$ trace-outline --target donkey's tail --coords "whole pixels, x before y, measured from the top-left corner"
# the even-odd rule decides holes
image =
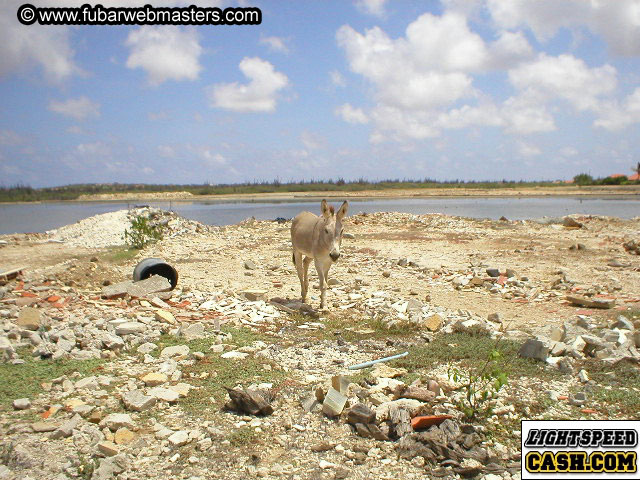
[[[295,253],[292,254],[293,264],[296,265],[295,254]]]

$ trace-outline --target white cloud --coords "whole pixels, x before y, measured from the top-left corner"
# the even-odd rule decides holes
[[[16,145],[24,143],[24,139],[14,131],[12,130],[1,129],[0,132],[0,145],[5,145],[7,146],[12,145]]]
[[[512,29],[527,27],[542,41],[550,40],[560,28],[578,29],[584,27],[603,37],[613,52],[617,54],[633,56],[640,53],[640,3],[636,0],[617,0],[613,1],[599,0],[565,0],[561,1],[553,0],[487,0],[487,7],[496,24],[501,28]]]
[[[60,83],[74,74],[80,73],[81,69],[74,63],[74,51],[71,46],[70,29],[64,26],[58,26],[22,25],[17,21],[16,12],[19,6],[25,2],[18,0],[4,0],[0,6],[0,76],[9,75],[25,71],[34,66],[40,67],[48,81],[54,83]]]
[[[351,104],[347,103],[336,108],[335,114],[341,117],[345,122],[355,124],[365,124],[369,122],[369,120],[367,116],[362,109],[353,107]]]
[[[357,9],[363,13],[375,16],[380,18],[385,16],[386,12],[384,7],[387,0],[357,0],[356,5]]]
[[[174,158],[176,155],[175,149],[172,147],[168,145],[159,145],[157,148],[158,153],[161,157],[168,158]]]
[[[165,120],[169,118],[169,115],[164,111],[161,111],[157,112],[149,112],[147,116],[147,118],[151,121],[156,121]]]
[[[272,51],[286,54],[289,53],[289,49],[287,45],[287,40],[281,37],[275,36],[271,36],[267,37],[261,37],[258,43],[265,45]]]
[[[602,97],[610,94],[615,91],[617,81],[615,68],[609,65],[595,68],[588,68],[584,61],[570,55],[561,55],[557,57],[551,57],[541,53],[536,60],[509,71],[509,81],[517,88],[521,90],[531,90],[547,97],[565,99],[580,111],[597,109]]]
[[[346,85],[346,81],[343,75],[339,72],[335,70],[334,70],[329,73],[331,82],[331,84],[337,87],[345,87]]]
[[[465,105],[459,108],[455,108],[440,114],[433,123],[440,128],[451,129],[457,129],[466,128],[472,126],[504,126],[506,123],[504,119],[504,114],[492,103],[485,103],[478,106]]]
[[[521,156],[528,157],[540,155],[542,152],[537,146],[533,145],[523,142],[518,142],[518,151]]]
[[[470,30],[463,15],[451,11],[441,16],[423,14],[407,27],[405,37],[393,39],[377,26],[362,34],[347,26],[340,27],[336,36],[338,44],[344,49],[351,70],[361,75],[372,84],[375,106],[368,115],[375,129],[370,139],[375,142],[383,141],[387,137],[398,139],[421,139],[437,136],[441,127],[450,123],[444,118],[439,127],[435,121],[449,107],[461,101],[475,99],[479,93],[474,89],[472,73],[485,71],[491,67],[493,51],[499,51],[502,56],[501,62],[522,52],[528,53],[522,40],[514,37],[503,40],[499,47],[487,46],[480,36]],[[347,109],[342,112],[343,116],[354,112]]]
[[[491,69],[498,70],[512,67],[523,61],[531,59],[534,55],[533,49],[522,32],[514,32],[502,31],[499,35],[498,39],[493,42],[489,45],[490,52],[490,56],[488,60],[488,64]]]
[[[158,27],[145,26],[130,32],[125,43],[131,50],[125,66],[132,69],[141,68],[147,72],[149,85],[159,85],[168,80],[196,80],[202,68],[199,62],[199,58],[202,52],[202,48],[199,43],[198,35],[196,29],[189,29],[183,30],[175,26],[164,26]]]
[[[90,156],[93,157],[97,156],[104,157],[110,156],[111,152],[111,148],[103,142],[97,141],[98,142],[86,143],[78,144],[75,149],[75,153],[82,157],[86,157]]]
[[[78,125],[71,125],[73,126],[69,126],[66,130],[67,132],[76,135],[89,135],[87,134],[93,133],[92,132],[85,130],[85,129]]]
[[[239,64],[240,71],[250,80],[248,84],[240,84],[236,82],[215,84],[207,88],[207,93],[211,106],[239,112],[275,112],[278,92],[288,85],[288,79],[286,75],[276,71],[273,65],[269,62],[256,57],[245,57]]]
[[[48,106],[49,110],[59,114],[73,118],[78,121],[93,117],[100,117],[100,104],[92,101],[87,96],[82,96],[77,98],[72,98],[65,101],[60,101],[54,100],[50,101]]]
[[[317,134],[309,131],[305,130],[300,134],[300,139],[302,143],[307,150],[316,150],[321,148],[325,146],[327,142],[324,138]]]
[[[200,151],[200,157],[204,160],[207,165],[214,167],[225,165],[227,162],[226,158],[222,155],[214,152],[207,148],[205,148]]]
[[[577,149],[573,147],[565,147],[559,150],[561,155],[567,157],[571,157],[575,156],[579,153]]]
[[[612,131],[620,130],[634,123],[640,122],[640,87],[638,87],[620,104],[614,101],[604,103],[599,110],[600,117],[594,121],[594,125]]]
[[[537,94],[530,90],[515,97],[511,97],[505,101],[501,108],[501,114],[504,119],[506,126],[506,131],[510,133],[521,134],[527,134],[552,131],[556,129],[554,118],[549,112],[545,104]]]

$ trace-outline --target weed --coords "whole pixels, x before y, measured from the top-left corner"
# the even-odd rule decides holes
[[[78,478],[85,480],[89,480],[94,477],[93,475],[99,464],[98,459],[94,458],[87,458],[83,456],[79,458],[79,464],[77,470],[78,474]]]
[[[154,241],[161,240],[163,235],[162,227],[158,225],[152,225],[147,218],[141,215],[138,215],[131,219],[131,225],[130,229],[125,229],[124,236],[124,241],[128,244],[137,249],[141,249],[148,243]]]
[[[233,431],[229,434],[228,439],[233,446],[237,447],[241,447],[250,445],[256,443],[259,437],[258,433],[252,428],[247,426],[243,426]]]
[[[553,380],[561,377],[561,373],[554,369],[549,369],[539,362],[529,359],[522,358],[517,355],[520,345],[517,341],[503,339],[497,342],[486,335],[461,333],[454,333],[447,335],[438,335],[431,343],[410,347],[408,356],[391,362],[393,366],[406,368],[409,373],[403,377],[404,382],[414,379],[421,373],[426,373],[439,364],[449,364],[449,374],[462,384],[465,391],[465,401],[461,408],[467,415],[477,415],[481,413],[488,413],[483,406],[503,387],[509,376]]]
[[[460,389],[464,390],[465,394],[464,398],[458,402],[458,408],[469,418],[474,418],[479,415],[485,416],[491,413],[491,408],[488,404],[488,401],[497,397],[498,393],[507,382],[507,374],[498,364],[497,360],[502,357],[501,352],[495,348],[489,354],[483,366],[478,370],[473,369],[465,370],[455,367],[450,367],[448,371],[448,376],[456,383],[462,383]]]

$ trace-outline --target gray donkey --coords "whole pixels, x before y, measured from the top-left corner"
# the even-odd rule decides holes
[[[322,216],[318,216],[306,211],[299,214],[293,219],[291,230],[291,237],[293,249],[293,259],[301,285],[301,291],[302,301],[305,301],[308,289],[308,267],[313,259],[318,274],[321,292],[321,309],[325,309],[325,300],[329,267],[339,258],[343,231],[342,220],[348,211],[348,201],[344,202],[336,214],[334,207],[327,204],[326,200],[322,200],[321,205]]]

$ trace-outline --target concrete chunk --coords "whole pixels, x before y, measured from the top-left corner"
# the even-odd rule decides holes
[[[144,395],[143,391],[137,390],[132,390],[122,395],[122,400],[124,404],[126,409],[141,412],[149,409],[153,407],[157,401],[156,397]]]
[[[354,424],[369,424],[375,422],[375,412],[366,405],[362,403],[358,403],[347,411],[347,422]]]
[[[330,417],[334,417],[339,416],[343,412],[345,405],[347,401],[347,397],[332,387],[328,390],[323,403],[323,413]]]
[[[130,429],[136,428],[130,415],[128,414],[113,413],[108,415],[100,422],[100,426],[104,426],[108,427],[111,431],[115,431],[122,427],[126,427]]]
[[[97,447],[99,452],[108,457],[116,455],[119,453],[119,447],[115,443],[108,441],[103,441],[98,443]]]
[[[267,299],[267,293],[269,293],[265,290],[254,289],[250,289],[248,290],[244,290],[242,293],[245,298],[250,301],[256,301],[261,300],[266,301]]]
[[[583,306],[587,308],[609,309],[615,306],[616,301],[614,299],[599,298],[595,297],[589,298],[577,295],[567,295],[566,298],[568,301],[576,305]]]
[[[159,275],[153,275],[146,279],[136,282],[126,290],[131,297],[146,297],[153,293],[171,291],[171,282],[166,278]]]
[[[549,348],[541,341],[533,339],[528,339],[522,346],[519,351],[518,355],[524,358],[531,358],[542,361],[546,361],[549,355]]]
[[[17,320],[16,319],[16,324],[28,330],[32,330],[34,331],[39,329],[41,325],[41,315],[40,310],[33,307],[23,307],[21,310]]]

